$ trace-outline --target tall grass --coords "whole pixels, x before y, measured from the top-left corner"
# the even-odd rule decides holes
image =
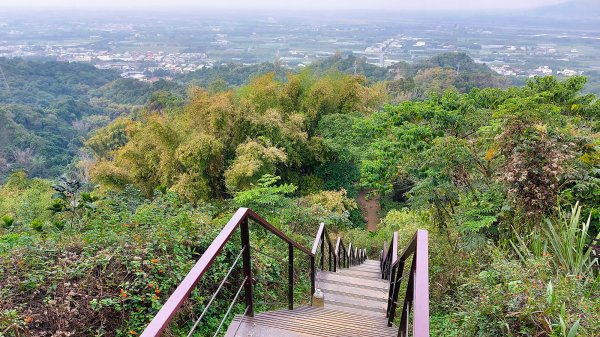
[[[550,254],[552,260],[557,270],[573,276],[582,277],[593,280],[593,271],[592,267],[594,262],[591,257],[591,249],[589,246],[590,239],[589,232],[591,217],[591,213],[585,222],[581,222],[581,212],[582,208],[577,202],[569,212],[559,207],[557,217],[554,221],[550,219],[546,219],[542,225],[541,230],[532,232],[527,241],[517,233],[515,232],[517,243],[512,242],[510,243],[523,261],[530,256],[534,256],[539,257],[545,254]]]

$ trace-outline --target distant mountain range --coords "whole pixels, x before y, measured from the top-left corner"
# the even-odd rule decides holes
[[[598,20],[598,27],[600,27],[600,0],[576,0],[574,1],[570,1],[556,5],[546,6],[535,9],[528,13],[530,15],[542,17],[556,18],[578,20]]]

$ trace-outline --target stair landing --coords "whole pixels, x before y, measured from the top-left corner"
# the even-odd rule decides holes
[[[380,279],[379,261],[367,260],[363,264],[346,269],[341,269],[336,272],[319,272],[316,277],[316,287],[321,289],[325,296],[325,303],[324,308],[319,308],[306,306],[291,310],[282,310],[259,313],[252,317],[235,316],[225,336],[234,337],[301,336],[362,336],[367,337],[374,336],[398,336],[398,327],[388,327],[385,315],[388,291],[388,283]]]

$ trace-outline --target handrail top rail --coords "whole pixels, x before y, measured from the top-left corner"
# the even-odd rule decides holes
[[[341,244],[343,247],[343,243],[340,236],[338,236],[336,243],[334,252],[335,256],[339,256],[339,250]]]
[[[292,244],[296,248],[308,255],[312,257],[314,254],[301,244],[290,238],[284,233],[272,225],[252,210],[248,208],[241,208],[237,211],[244,210],[246,217],[251,219],[255,221],[264,227],[272,233],[288,243]]]
[[[212,265],[216,257],[222,250],[233,234],[244,220],[251,219],[258,223],[275,235],[311,257],[316,256],[309,250],[286,235],[249,208],[242,208],[238,209],[212,242],[168,299],[150,323],[143,332],[140,337],[149,337],[158,336],[167,326],[177,311],[189,296],[202,277]]]
[[[419,237],[427,234],[427,230],[419,229],[418,229],[413,236],[410,241],[409,244],[405,247],[400,255],[400,257],[395,263],[391,263],[393,267],[401,261],[404,261],[413,254],[416,250]]]
[[[322,236],[324,231],[326,231],[324,223],[321,223],[318,230],[314,240],[311,252],[314,255],[316,255],[317,251],[321,236]]]
[[[320,241],[320,237],[322,236],[326,239],[329,246],[332,246],[331,240],[328,234],[327,229],[325,223],[321,222],[317,234],[313,243],[312,249],[311,252],[313,256],[316,256]],[[325,243],[324,241],[323,244]]]
[[[396,230],[393,234],[392,245],[392,258],[391,262],[393,266],[394,265],[398,262],[398,233]]]

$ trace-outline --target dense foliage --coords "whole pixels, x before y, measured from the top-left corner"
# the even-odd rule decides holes
[[[106,187],[123,188],[131,183],[149,196],[155,189],[162,186],[178,193],[191,202],[223,197],[250,188],[265,174],[278,175],[299,186],[301,195],[323,190],[325,170],[321,168],[330,166],[343,159],[350,166],[345,150],[326,142],[336,136],[331,129],[324,131],[329,137],[324,137],[319,127],[321,123],[337,116],[351,115],[357,111],[370,113],[383,103],[385,92],[381,85],[367,86],[361,77],[334,75],[318,78],[305,71],[298,75],[288,74],[286,82],[279,81],[270,73],[256,78],[249,84],[234,91],[211,93],[199,88],[190,89],[188,103],[185,108],[177,113],[148,111],[138,120],[130,120],[101,131],[87,142],[92,149],[101,149],[105,139],[123,139],[122,143],[116,145],[112,151],[96,151],[100,160],[92,169],[92,177]],[[346,186],[353,178],[347,178]],[[337,189],[345,186],[330,186]]]
[[[383,242],[398,230],[402,248],[418,228],[429,230],[432,336],[598,336],[600,332],[600,277],[592,265],[588,244],[600,232],[599,100],[582,92],[586,78],[533,78],[522,87],[490,88],[501,84],[489,71],[460,54],[445,54],[419,64],[400,64],[384,69],[367,64],[364,59],[336,56],[295,74],[266,64],[245,69],[218,67],[188,76],[204,87],[192,86],[184,93],[184,82],[139,83],[128,80],[106,81],[84,90],[95,103],[106,108],[144,104],[143,108],[114,120],[85,138],[85,151],[90,155],[77,163],[77,169],[50,181],[34,177],[41,174],[27,166],[29,172],[13,170],[0,189],[0,335],[107,336],[134,336],[140,333],[238,207],[250,207],[300,243],[309,246],[320,221],[355,246],[369,247],[369,256],[375,259]],[[285,289],[278,283],[285,271],[286,246],[256,227],[251,233],[258,310],[274,309],[273,303],[285,301]],[[169,329],[169,335],[185,335],[240,252],[236,235]],[[213,335],[239,284],[229,281],[201,323],[197,336]],[[359,191],[381,201],[381,221],[374,232],[367,232],[357,198]],[[298,259],[296,287],[298,305],[308,303],[307,261]],[[28,130],[19,118],[0,125],[0,138],[12,142],[13,133]],[[234,268],[232,280],[239,280],[240,268]],[[242,303],[232,308],[234,313],[244,312]]]
[[[389,106],[354,125],[372,139],[371,149],[362,164],[362,185],[405,201],[412,211],[397,219],[391,210],[374,237],[361,239],[367,242],[380,242],[395,229],[414,228],[413,220],[432,232],[432,273],[434,325],[438,335],[475,336],[517,335],[522,336],[540,335],[565,336],[571,331],[573,335],[596,336],[600,331],[597,314],[600,303],[598,289],[600,278],[590,267],[589,242],[600,230],[598,211],[600,186],[596,185],[600,103],[593,95],[581,94],[586,78],[575,77],[560,81],[552,77],[531,79],[523,88],[495,89],[475,89],[464,95],[451,89],[422,101],[411,101]],[[421,218],[411,218],[412,212],[419,212]]]
[[[189,86],[205,88],[211,95],[224,92],[245,84],[251,79],[273,72],[279,81],[287,82],[287,74],[296,72],[284,69],[277,62],[254,65],[227,64],[200,70],[184,75],[174,76],[172,81],[160,80],[150,83],[120,78],[115,71],[97,69],[90,65],[78,63],[49,62],[14,59],[0,59],[0,65],[6,77],[7,83],[0,86],[0,180],[4,179],[10,171],[25,169],[31,176],[46,177],[58,176],[64,167],[72,163],[75,157],[86,158],[86,154],[80,153],[81,139],[87,137],[89,132],[105,125],[120,115],[131,112],[136,107],[148,104],[149,108],[156,110],[183,105]],[[386,89],[395,101],[400,99],[422,97],[431,90],[442,90],[452,86],[464,92],[473,87],[497,86],[502,82],[485,66],[475,64],[466,54],[443,54],[433,59],[413,65],[402,63],[386,68],[380,68],[352,55],[345,57],[338,55],[310,65],[305,72],[319,75],[328,74],[332,76],[341,73],[364,76],[372,84],[384,81]],[[284,109],[295,109],[293,102]],[[462,69],[459,74],[455,69],[458,65]]]

